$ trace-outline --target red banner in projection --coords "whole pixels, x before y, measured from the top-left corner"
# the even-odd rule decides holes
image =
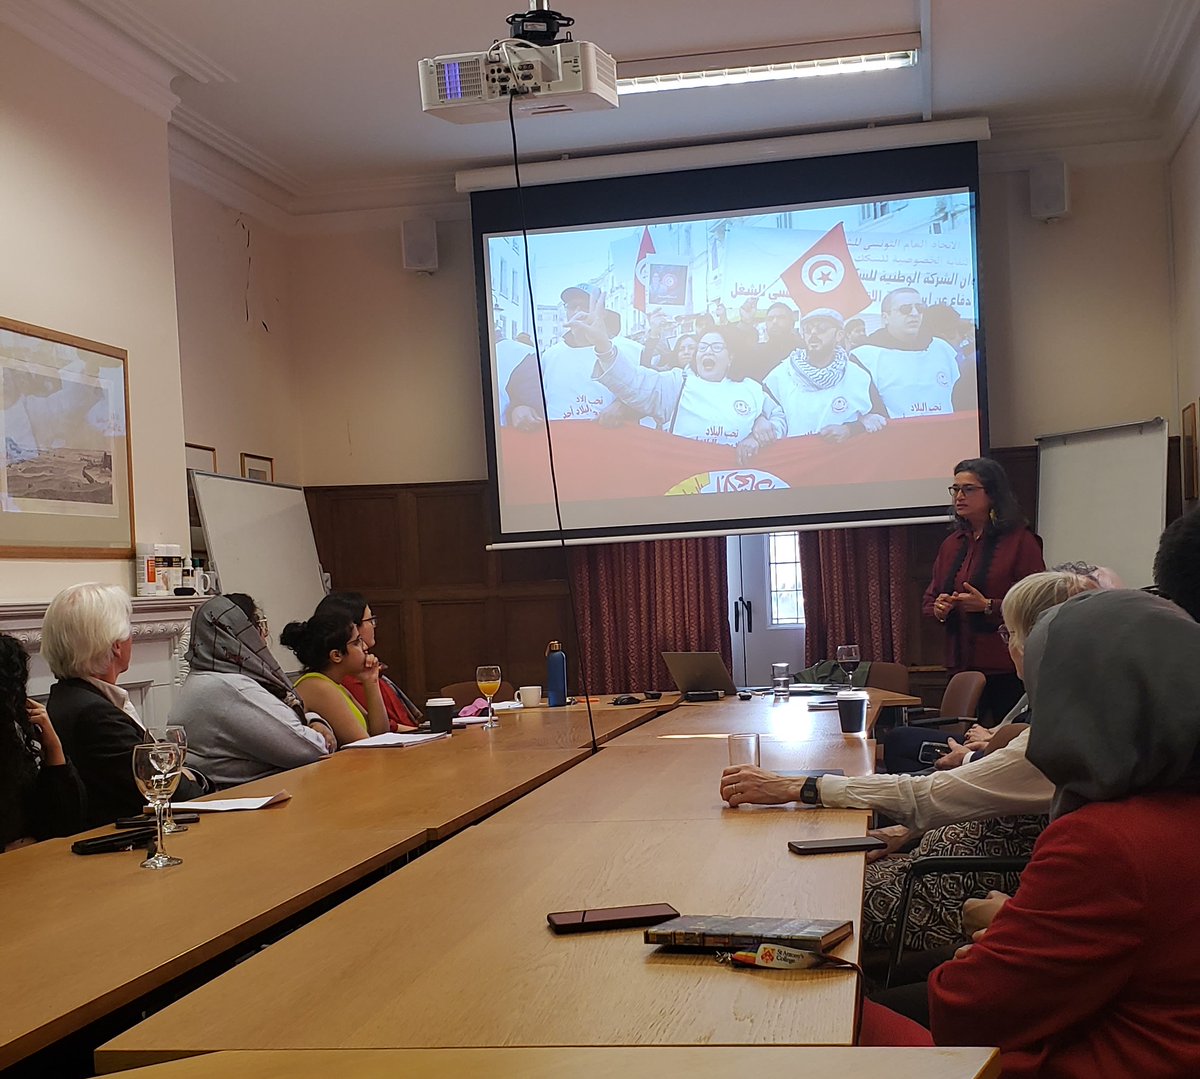
[[[735,447],[710,444],[635,425],[607,428],[590,421],[558,421],[550,424],[560,493],[569,501],[649,497],[673,493],[711,493],[916,480],[948,476],[955,462],[978,446],[978,413],[973,411],[954,415],[894,420],[880,432],[860,435],[839,444],[814,436],[784,439],[766,448],[744,466],[738,466]],[[498,447],[505,500],[513,506],[544,503],[550,484],[545,435],[541,429],[531,432],[502,428]]]

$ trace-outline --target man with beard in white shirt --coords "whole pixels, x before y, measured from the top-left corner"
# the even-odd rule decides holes
[[[788,437],[817,435],[839,443],[858,434],[875,432],[887,425],[886,413],[869,374],[841,345],[844,318],[837,310],[820,308],[808,313],[801,321],[801,337],[805,346],[795,350],[766,376],[763,387],[782,407],[786,419]]]
[[[891,419],[946,414],[954,412],[952,394],[960,373],[955,349],[947,341],[932,335],[924,325],[925,305],[916,289],[906,287],[893,290],[882,299],[881,308],[884,325],[850,354],[869,372]]]
[[[621,336],[611,336],[602,295],[593,285],[570,286],[562,292],[561,299],[566,309],[566,328],[562,337],[541,354],[541,384],[535,355],[529,355],[518,364],[507,384],[508,399],[507,424],[526,431],[539,429],[546,420],[596,420],[615,399],[613,393],[592,376],[598,352],[589,336],[580,332],[580,324],[595,314],[594,305],[599,300],[598,318],[605,350],[614,349],[637,365],[640,361],[641,345]],[[544,386],[545,412],[542,399]]]

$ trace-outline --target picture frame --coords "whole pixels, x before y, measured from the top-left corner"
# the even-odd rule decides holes
[[[185,466],[189,469],[214,473],[218,471],[216,448],[209,446],[185,442]]]
[[[264,482],[274,482],[274,458],[242,452],[240,456],[241,460],[241,477]]]
[[[0,316],[0,536],[0,558],[128,559],[134,555],[134,517],[132,457],[129,427],[128,355],[124,349]]]
[[[1181,441],[1183,493],[1184,500],[1194,500],[1200,497],[1200,450],[1197,440],[1197,404],[1190,403],[1182,410]]]

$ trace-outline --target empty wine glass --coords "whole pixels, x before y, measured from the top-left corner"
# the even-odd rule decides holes
[[[837,664],[847,673],[847,685],[853,685],[853,676],[861,661],[859,647],[856,643],[837,646],[836,655]]]
[[[157,841],[155,852],[140,864],[144,868],[159,869],[181,864],[182,860],[166,854],[164,842],[165,805],[178,786],[181,777],[183,753],[177,744],[169,742],[155,742],[134,746],[132,761],[134,777],[140,791],[154,809],[157,828]]]
[[[157,729],[153,732],[156,740],[175,744],[180,747],[181,755],[181,767],[186,760],[187,744],[186,729],[181,725],[169,725],[164,728]],[[173,834],[187,831],[188,827],[174,821],[171,801],[167,801],[165,809],[165,820],[163,830],[165,834]]]
[[[478,687],[481,694],[486,697],[488,708],[488,717],[483,727],[489,729],[499,726],[492,704],[492,699],[499,689],[501,681],[501,670],[499,666],[490,665],[477,666],[476,676]]]

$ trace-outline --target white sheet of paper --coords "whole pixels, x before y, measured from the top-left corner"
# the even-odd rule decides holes
[[[288,791],[282,790],[270,796],[180,802],[172,803],[173,809],[180,810],[206,812],[216,812],[259,809],[274,804],[290,800],[291,796]]]
[[[493,701],[493,709],[497,712],[516,710],[520,710],[523,706],[520,701],[515,700],[511,701]]]
[[[383,734],[359,740],[348,744],[343,748],[350,749],[357,748],[400,747],[423,744],[428,742],[446,738],[450,736],[447,732],[427,733],[410,733],[388,732]]]

